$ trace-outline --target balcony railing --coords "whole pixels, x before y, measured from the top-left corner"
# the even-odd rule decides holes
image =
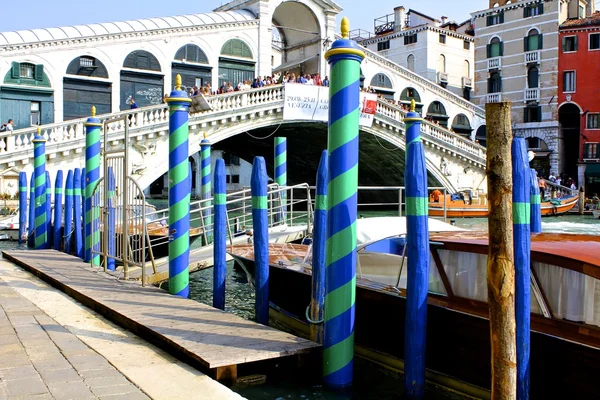
[[[539,101],[540,95],[540,89],[538,88],[535,88],[531,89],[525,89],[524,92],[524,99],[526,102],[533,101]]]
[[[524,53],[524,58],[525,64],[534,63],[539,63],[540,61],[540,52],[539,50],[535,50],[533,51],[529,51]]]
[[[489,93],[491,94],[487,94],[486,101],[486,103],[496,103],[500,102],[502,97],[501,94],[502,93]]]
[[[472,86],[472,78],[468,77],[462,77],[462,86],[465,88],[471,88]]]
[[[500,69],[501,67],[501,59],[500,57],[497,57],[493,58],[489,58],[488,61],[488,69]]]

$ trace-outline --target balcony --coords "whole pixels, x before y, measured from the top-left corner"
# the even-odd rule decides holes
[[[486,103],[496,103],[501,102],[502,97],[501,93],[489,93],[491,94],[487,94],[486,101]]]
[[[462,84],[463,88],[472,88],[472,79],[469,77],[462,77]]]
[[[500,69],[501,67],[501,59],[500,57],[496,57],[494,58],[489,58],[488,61],[488,70],[495,69]]]
[[[524,60],[525,64],[529,64],[533,63],[534,64],[539,64],[540,62],[540,52],[539,50],[535,50],[533,51],[529,51],[524,53]]]
[[[438,72],[438,83],[443,84],[447,84],[448,82],[448,74],[443,72]]]
[[[524,101],[527,102],[536,101],[534,102],[539,102],[540,94],[540,89],[538,88],[534,88],[532,89],[525,89],[524,92]]]

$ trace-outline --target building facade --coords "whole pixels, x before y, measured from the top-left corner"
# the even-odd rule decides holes
[[[543,176],[548,177],[549,173],[571,173],[565,158],[565,144],[558,110],[559,102],[559,25],[569,19],[583,18],[594,11],[594,2],[582,0],[522,0],[514,2],[507,0],[490,0],[488,9],[472,13],[475,29],[475,103],[483,106],[488,102],[511,101],[513,106],[511,115],[514,136],[527,138],[529,148],[537,155],[532,164]]]
[[[437,19],[428,16],[411,9],[407,10],[401,6],[394,9],[394,13],[376,19],[374,25],[374,34],[358,31],[354,31],[354,37],[359,43],[398,64],[426,78],[439,84],[456,94],[470,100],[473,87],[474,39],[470,32],[470,20],[459,24],[444,17]],[[385,82],[374,81],[365,82],[365,86],[370,86],[382,94],[386,93]]]

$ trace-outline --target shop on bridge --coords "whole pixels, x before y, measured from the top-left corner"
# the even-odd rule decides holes
[[[415,111],[422,115],[423,104],[422,104],[420,95],[417,90],[411,87],[409,87],[404,89],[401,93],[400,98],[400,103],[408,107],[410,107],[412,99],[415,101]]]
[[[453,120],[451,128],[454,132],[466,137],[467,138],[471,138],[472,129],[469,120],[467,116],[463,114],[457,114]]]
[[[97,114],[111,113],[111,89],[112,83],[108,80],[109,76],[106,68],[102,62],[95,58],[90,56],[80,56],[71,61],[67,69],[66,75],[63,80],[63,98],[64,103],[63,118],[67,120],[90,116],[91,107],[95,105]]]
[[[175,82],[175,78],[177,74],[181,75],[183,88],[184,91],[195,86],[202,87],[207,83],[212,85],[212,66],[210,66],[208,58],[204,52],[199,46],[192,44],[186,44],[177,51],[175,55],[175,60],[172,64],[172,82]]]
[[[446,112],[446,110],[442,103],[438,101],[433,101],[428,107],[426,119],[432,122],[437,123],[444,128],[448,128],[448,121],[449,117]]]
[[[255,69],[255,62],[251,50],[248,45],[241,40],[237,39],[231,39],[224,44],[221,51],[219,59],[219,87],[225,82],[231,82],[234,89],[238,83],[247,80],[253,81],[256,76]]]
[[[0,87],[0,121],[4,123],[12,118],[16,125],[16,129],[28,127],[34,125],[54,123],[54,93],[42,64],[35,64],[27,62],[12,62],[11,68],[4,77],[3,83]]]
[[[120,110],[124,110],[129,109],[128,99],[133,98],[139,107],[147,106],[161,103],[163,99],[164,76],[161,72],[160,64],[155,56],[146,51],[141,50],[137,50],[130,53],[126,58],[123,65],[124,69],[121,71],[120,84]]]
[[[373,77],[371,81],[370,86],[378,95],[380,95],[389,100],[393,100],[395,92],[393,88],[392,82],[388,76],[382,73],[378,73]]]

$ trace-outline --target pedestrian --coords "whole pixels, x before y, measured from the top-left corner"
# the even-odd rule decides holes
[[[130,105],[130,109],[134,109],[138,108],[138,106],[133,97],[131,97],[129,103]]]
[[[329,80],[327,75],[322,81],[322,86],[326,86],[327,88],[329,85]]]
[[[12,132],[15,125],[13,119],[8,119],[7,123],[1,125],[0,128],[0,132],[5,132],[3,131],[10,132],[8,131]]]

